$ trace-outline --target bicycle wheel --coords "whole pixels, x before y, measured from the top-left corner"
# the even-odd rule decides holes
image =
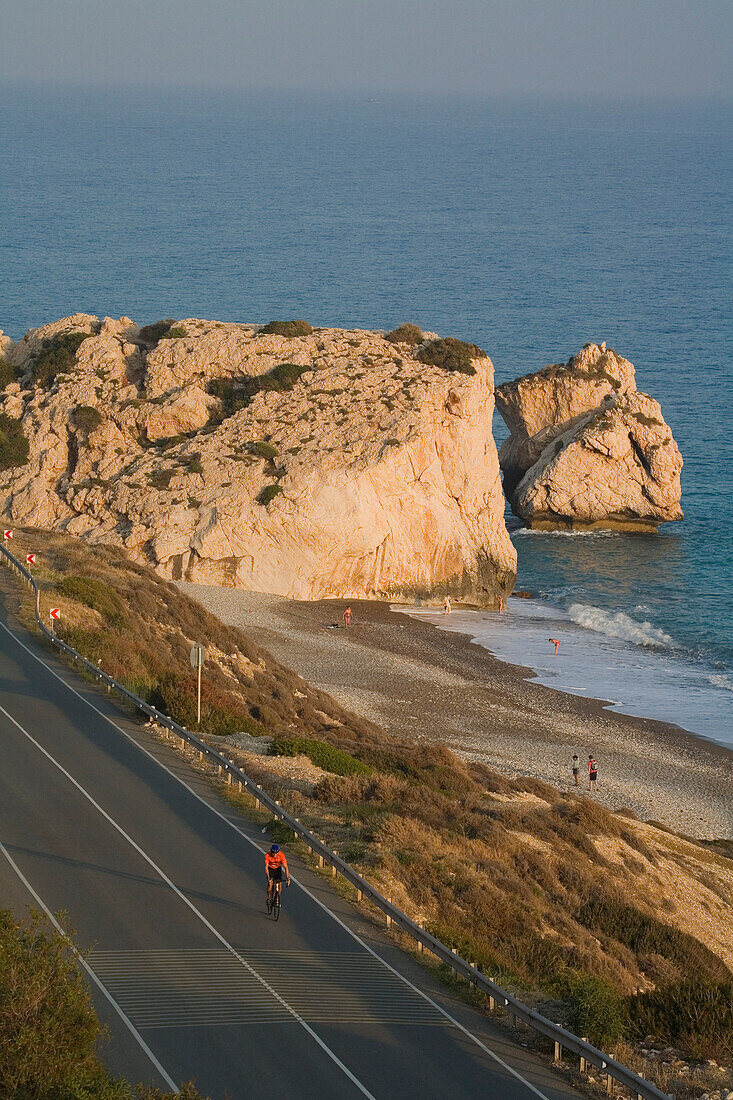
[[[273,901],[273,897],[274,895],[269,892],[266,895],[266,906],[267,914],[270,915],[272,911]]]
[[[273,897],[272,914],[273,920],[276,921],[279,919],[281,906],[281,901],[280,892],[276,890]]]

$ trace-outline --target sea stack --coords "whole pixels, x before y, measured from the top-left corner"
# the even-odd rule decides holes
[[[4,352],[12,374],[0,396],[0,410],[22,443],[13,462],[0,469],[0,500],[7,516],[22,524],[58,529],[89,540],[117,545],[164,576],[313,600],[327,597],[442,600],[446,594],[481,605],[491,605],[513,589],[517,559],[503,521],[504,501],[492,427],[494,367],[481,349],[406,327],[388,335],[360,330],[314,329],[304,322],[281,322],[263,326],[188,319],[139,328],[134,322],[79,314],[32,331]]]
[[[535,529],[578,529],[611,528],[650,532],[663,522],[682,519],[680,478],[682,457],[655,399],[636,390],[634,366],[604,344],[590,344],[563,364],[548,366],[496,388],[496,406],[512,433],[500,449],[499,458],[504,478],[504,489],[514,513]]]

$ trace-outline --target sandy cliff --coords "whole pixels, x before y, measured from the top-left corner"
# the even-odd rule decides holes
[[[421,345],[394,343],[374,332],[319,329],[296,337],[259,333],[258,326],[185,319],[164,332],[139,329],[133,322],[79,314],[32,331],[4,352],[19,378],[2,391],[2,413],[20,425],[29,445],[28,462],[0,470],[0,498],[9,519],[124,547],[135,559],[152,564],[161,575],[300,597],[442,597],[444,592],[485,605],[512,589],[517,559],[505,528],[498,459],[491,431],[493,366],[476,348],[468,374],[419,361]]]
[[[588,344],[565,364],[551,366],[496,388],[496,404],[512,434],[503,444],[499,456],[504,476],[504,489],[514,512],[531,526],[551,528],[604,526],[653,531],[663,521],[681,519],[681,456],[656,400],[636,390],[634,366],[604,345]]]

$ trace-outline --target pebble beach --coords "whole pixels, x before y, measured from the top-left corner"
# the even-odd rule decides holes
[[[611,810],[628,811],[688,836],[706,839],[733,838],[733,753],[723,746],[700,739],[673,725],[605,710],[601,700],[567,694],[530,681],[531,670],[497,660],[490,652],[459,633],[447,632],[392,610],[387,603],[352,601],[353,621],[349,630],[341,622],[346,601],[299,602],[265,594],[179,582],[182,589],[225,622],[241,628],[279,660],[357,714],[381,725],[389,734],[440,742],[464,759],[478,760],[511,777],[531,776],[568,790],[572,784],[571,757],[577,752],[581,763],[581,790]],[[599,761],[599,788],[590,795],[584,766],[590,753]]]

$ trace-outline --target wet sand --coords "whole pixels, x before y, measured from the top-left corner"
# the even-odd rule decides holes
[[[341,622],[345,601],[298,602],[237,590],[181,583],[180,587],[224,621],[240,627],[281,662],[333,696],[342,705],[398,735],[441,742],[463,758],[480,760],[508,776],[536,776],[562,789],[571,786],[571,756],[577,751],[583,770],[590,752],[599,760],[599,788],[590,796],[612,809],[629,809],[642,819],[656,821],[687,835],[702,838],[733,838],[733,752],[666,723],[604,711],[602,701],[571,695],[529,681],[532,670],[501,662],[463,634],[450,633],[391,610],[387,604],[352,600],[353,624],[347,631]],[[587,773],[581,770],[581,789],[587,790]]]

